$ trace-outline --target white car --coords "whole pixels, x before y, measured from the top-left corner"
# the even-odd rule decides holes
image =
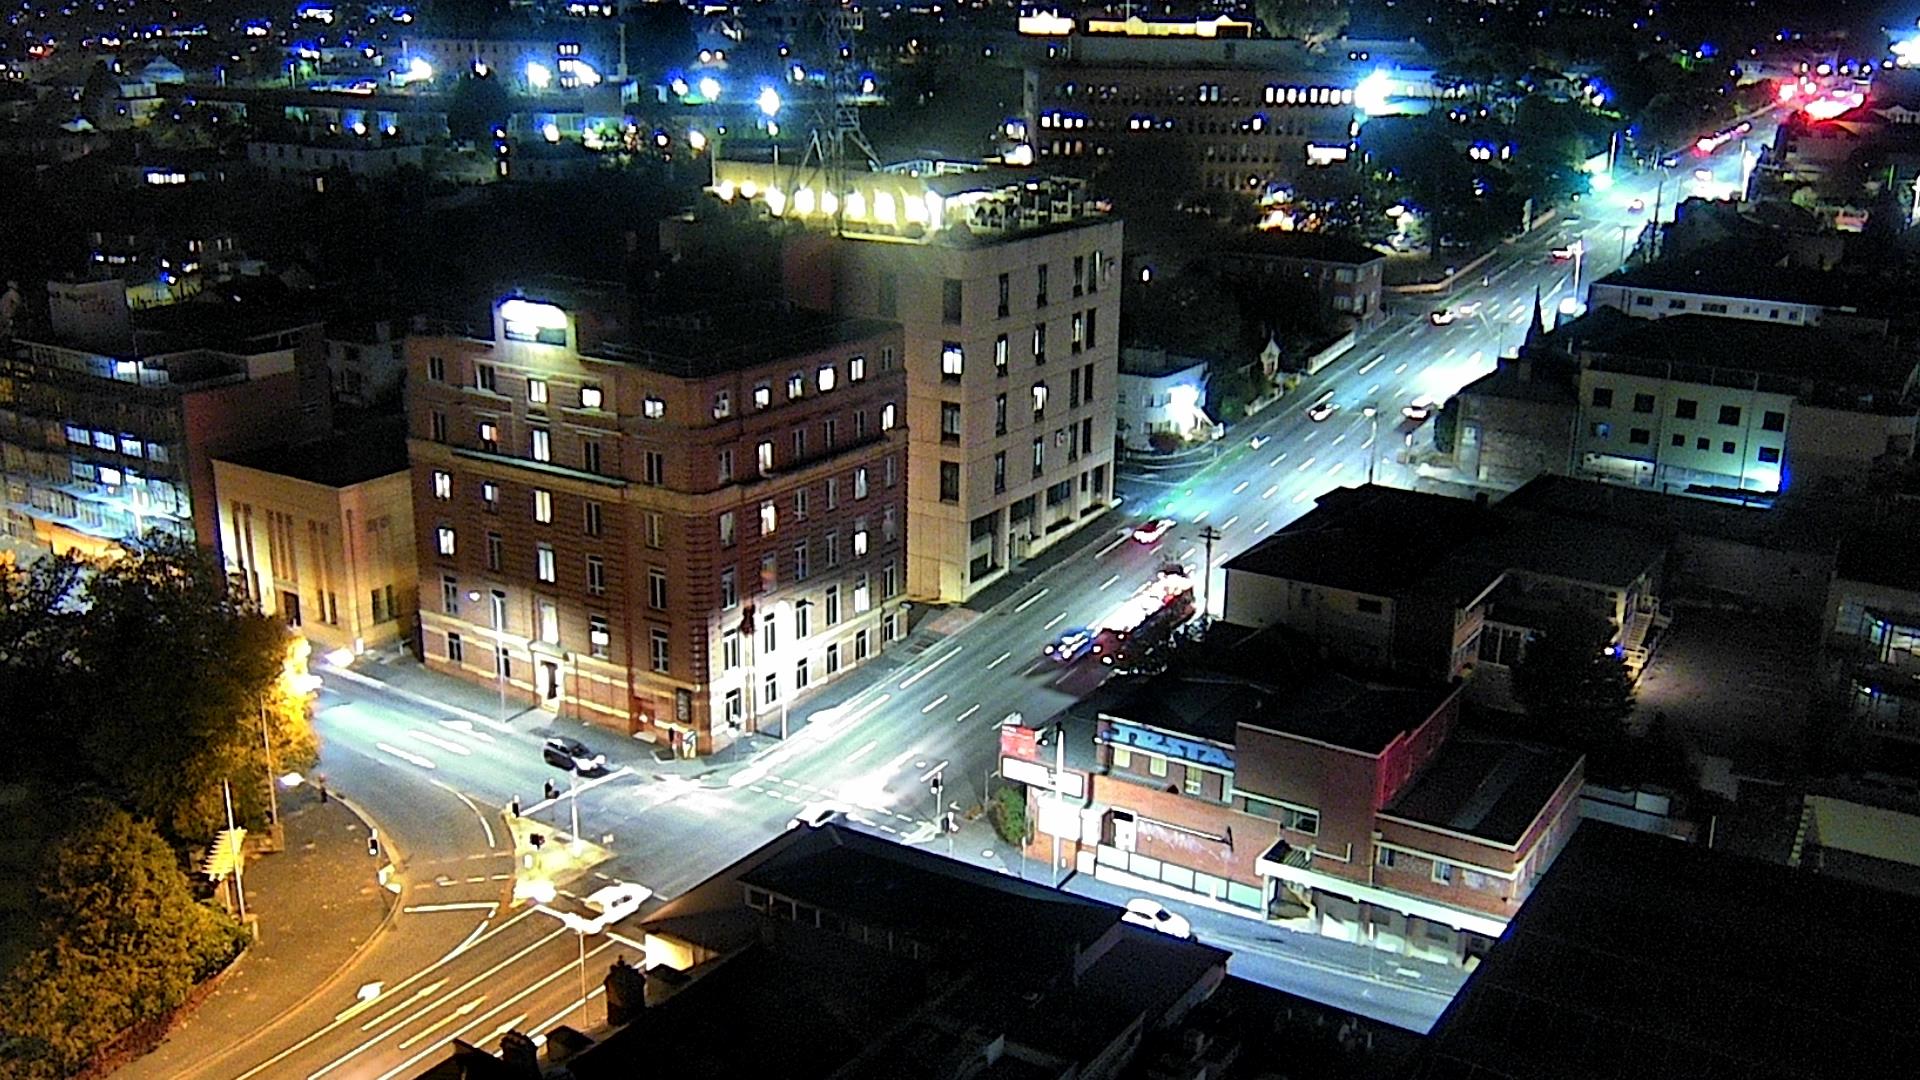
[[[1163,517],[1144,523],[1133,530],[1132,537],[1135,541],[1144,544],[1152,544],[1157,542],[1176,525],[1175,519],[1168,517]]]
[[[1557,262],[1572,260],[1579,251],[1578,244],[1553,249],[1550,254],[1552,259]]]
[[[620,882],[599,888],[583,899],[585,905],[609,922],[617,921],[635,913],[641,904],[652,897],[652,889],[634,883]]]
[[[1627,210],[1632,214],[1639,214],[1645,211],[1646,205],[1644,198],[1634,198],[1628,205]]]
[[[804,827],[819,827],[843,816],[845,809],[836,803],[812,803],[802,808],[789,822],[787,828],[791,830]]]
[[[1323,422],[1338,409],[1338,405],[1330,399],[1320,401],[1307,410],[1307,415],[1313,422]]]
[[[1434,310],[1430,316],[1430,322],[1436,326],[1443,326],[1448,325],[1456,321],[1459,315],[1453,308]]]
[[[1251,438],[1249,442],[1250,448],[1256,451],[1260,449],[1270,440],[1270,436],[1264,435],[1259,435]]]
[[[1122,921],[1145,927],[1181,939],[1192,939],[1191,923],[1185,917],[1167,910],[1162,904],[1148,898],[1133,898],[1126,902]]]
[[[1430,398],[1422,397],[1403,408],[1403,416],[1409,420],[1423,422],[1431,416],[1434,404]]]

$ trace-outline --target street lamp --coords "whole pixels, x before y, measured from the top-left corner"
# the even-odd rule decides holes
[[[782,106],[782,101],[777,91],[771,86],[765,86],[760,91],[756,100],[757,107],[767,119],[772,119],[777,115]]]
[[[701,96],[709,103],[717,102],[722,92],[722,87],[719,81],[711,76],[704,76],[698,80],[697,87]]]
[[[1369,404],[1363,407],[1363,414],[1370,422],[1370,437],[1368,443],[1368,460],[1367,483],[1373,485],[1375,478],[1375,469],[1377,454],[1378,426],[1380,410],[1376,404]]]
[[[496,680],[499,702],[498,708],[500,721],[505,724],[507,717],[506,690],[506,651],[504,639],[504,593],[494,589],[491,594],[490,619],[495,640],[495,654]],[[481,593],[475,590],[468,593],[469,602],[478,603],[481,599]]]

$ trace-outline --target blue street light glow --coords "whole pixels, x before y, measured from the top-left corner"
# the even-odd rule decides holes
[[[757,107],[766,117],[771,118],[777,115],[782,105],[781,99],[777,91],[771,86],[766,86],[761,89],[756,100]]]

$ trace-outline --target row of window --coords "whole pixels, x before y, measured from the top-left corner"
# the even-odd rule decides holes
[[[789,429],[789,448],[785,463],[787,467],[797,466],[815,457],[833,452],[839,445],[840,434],[838,417],[827,417],[821,423],[822,446],[817,454],[810,453],[809,429],[802,425]],[[759,440],[755,448],[755,467],[759,476],[772,475],[781,465],[775,440]],[[716,480],[721,484],[731,484],[738,478],[733,447],[723,447],[716,452]],[[879,409],[879,431],[891,431],[897,424],[898,409],[895,403],[887,402]],[[865,442],[869,436],[869,422],[867,410],[855,410],[853,437],[855,444]]]
[[[1612,387],[1592,387],[1590,401],[1593,408],[1614,408],[1616,397]],[[1675,401],[1674,418],[1686,420],[1698,419],[1699,402],[1695,399],[1679,398]],[[1740,426],[1744,415],[1742,407],[1737,405],[1720,405],[1718,412],[1718,423],[1727,426]],[[1786,413],[1766,409],[1762,414],[1761,430],[1772,432],[1784,432]],[[1632,412],[1651,415],[1656,409],[1656,395],[1649,393],[1637,393],[1633,395]]]
[[[1757,461],[1772,464],[1781,461],[1781,448],[1773,446],[1762,445],[1755,448]],[[1648,429],[1635,427],[1629,429],[1627,442],[1632,445],[1651,446],[1653,433]],[[1604,422],[1596,422],[1589,425],[1590,435],[1597,439],[1606,440],[1611,438],[1612,425]],[[1705,436],[1697,436],[1694,440],[1694,450],[1702,452],[1712,452],[1712,440]],[[1730,456],[1738,453],[1738,442],[1731,440],[1722,440],[1719,445],[1721,454]],[[1670,447],[1683,448],[1687,442],[1687,435],[1676,432],[1670,435]]]
[[[1429,880],[1436,884],[1452,885],[1457,883],[1471,889],[1484,889],[1498,884],[1501,879],[1439,859],[1422,859],[1402,851],[1382,846],[1376,848],[1376,863],[1380,868],[1405,870],[1418,868],[1418,864],[1423,861],[1428,864]]]
[[[1098,345],[1098,308],[1090,308],[1072,315],[1070,323],[1069,350],[1072,355],[1078,355]],[[963,378],[966,362],[964,345],[956,340],[942,343],[940,360],[942,381],[956,384]],[[1036,366],[1046,365],[1048,358],[1048,336],[1046,323],[1037,323],[1034,327],[1031,340],[1031,358]],[[1009,370],[1009,337],[1005,334],[996,335],[993,347],[993,364],[996,377],[1006,377]],[[1091,371],[1089,367],[1087,394],[1091,394]]]
[[[781,512],[776,501],[769,499],[761,501],[758,511],[761,536],[773,535],[779,527]],[[731,547],[738,539],[738,523],[735,511],[727,510],[718,515],[718,536],[722,547]],[[859,466],[850,474],[852,499],[857,502],[867,499],[871,492],[868,466]],[[823,484],[825,511],[835,511],[841,504],[841,476],[827,477]],[[810,488],[800,488],[792,493],[792,513],[795,520],[807,521],[811,510]],[[898,483],[896,456],[889,454],[882,461],[882,484],[890,489]],[[889,508],[885,512],[890,520],[894,510]]]
[[[1079,254],[1072,257],[1071,291],[1074,298],[1097,293],[1111,267],[1103,251],[1095,250],[1088,254]],[[942,281],[942,303],[943,321],[948,324],[960,324],[966,319],[965,289],[963,280],[949,278]],[[1041,262],[1034,265],[1034,309],[1048,308],[1051,298],[1050,289],[1051,267],[1049,263]],[[1012,313],[1012,277],[1010,273],[1000,273],[996,280],[996,318],[1009,318]]]
[[[723,694],[721,721],[738,728],[744,721],[744,694],[741,688],[730,688]],[[781,674],[777,670],[765,672],[760,681],[760,704],[764,707],[778,706],[782,700],[783,688]],[[792,677],[793,692],[797,693],[811,686],[813,679],[811,656],[801,656],[794,661]],[[823,656],[825,677],[831,677],[841,671],[844,656],[843,643],[836,641],[826,644]],[[851,640],[852,662],[857,663],[867,659],[871,651],[871,632],[864,628],[855,631]],[[898,617],[896,613],[881,620],[882,642],[890,642],[898,636]]]
[[[126,457],[165,463],[170,461],[170,454],[166,446],[156,442],[144,441],[134,434],[122,432],[117,435],[112,431],[91,429],[67,423],[64,427],[66,439],[70,444],[119,454]]]
[[[1714,315],[1730,315],[1730,304],[1719,301],[1701,301],[1698,309],[1703,313]],[[1668,311],[1687,311],[1690,305],[1685,298],[1669,297],[1663,307]],[[1647,308],[1654,307],[1654,297],[1646,295],[1634,296],[1633,306]],[[1777,305],[1765,308],[1767,320],[1778,321],[1783,318],[1783,309]],[[1798,308],[1784,308],[1785,321],[1800,322],[1803,315]],[[1759,305],[1747,304],[1742,307],[1742,315],[1758,318],[1762,309]]]
[[[1053,93],[1067,99],[1078,97],[1101,102],[1187,104],[1243,104],[1237,89],[1211,83],[1152,86],[1111,84],[1082,86],[1075,82],[1066,82],[1053,88]],[[1262,101],[1271,105],[1353,106],[1355,93],[1354,89],[1325,86],[1289,86],[1269,84],[1262,88]],[[1079,118],[1079,114],[1051,110],[1038,116],[1039,127],[1072,126],[1061,121]]]

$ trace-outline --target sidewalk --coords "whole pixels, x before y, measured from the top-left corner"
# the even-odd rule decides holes
[[[244,882],[249,913],[258,920],[258,937],[222,985],[155,1050],[117,1070],[113,1076],[130,1080],[164,1080],[189,1074],[251,1035],[260,1032],[331,982],[385,925],[395,898],[375,880],[377,861],[366,854],[366,826],[337,799],[322,804],[315,789],[305,785],[280,795],[286,849],[250,860]]]

